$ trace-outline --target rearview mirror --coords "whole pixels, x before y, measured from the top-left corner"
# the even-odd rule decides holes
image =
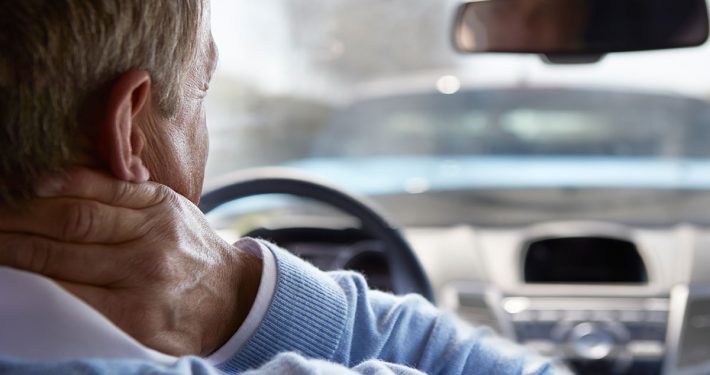
[[[463,52],[503,52],[534,53],[554,55],[574,54],[583,55],[601,55],[611,52],[653,50],[697,46],[703,44],[708,38],[708,11],[704,0],[472,0],[462,5],[459,9],[454,31],[455,48]]]

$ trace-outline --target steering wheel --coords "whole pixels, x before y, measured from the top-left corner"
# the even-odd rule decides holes
[[[314,200],[334,207],[360,220],[361,230],[383,243],[385,256],[390,266],[393,290],[396,294],[418,293],[433,303],[434,297],[429,281],[415,254],[400,232],[373,204],[333,186],[328,185],[302,173],[288,168],[257,168],[232,174],[220,180],[201,197],[199,207],[205,214],[225,203],[247,197],[269,194],[285,194]]]

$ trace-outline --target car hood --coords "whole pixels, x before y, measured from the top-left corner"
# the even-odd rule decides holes
[[[404,193],[421,193],[432,191],[490,189],[593,188],[683,189],[702,190],[710,189],[710,159],[670,159],[648,158],[592,157],[541,157],[521,156],[499,157],[457,156],[417,157],[397,156],[393,157],[351,158],[312,158],[290,162],[285,166],[297,168],[354,192],[366,195],[382,195]]]

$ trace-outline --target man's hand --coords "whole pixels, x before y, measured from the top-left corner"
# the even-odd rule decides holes
[[[167,187],[153,183],[134,184],[120,181],[99,173],[83,169],[72,172],[62,181],[54,180],[39,189],[40,197],[19,213],[0,212],[0,264],[48,276],[101,312],[126,332],[147,346],[172,355],[209,354],[227,341],[242,323],[253,303],[261,274],[261,260],[227,244],[210,229],[202,213],[190,202]]]

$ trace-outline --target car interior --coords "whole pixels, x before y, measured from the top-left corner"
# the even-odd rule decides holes
[[[708,7],[705,0],[276,0],[212,0],[213,33],[220,52],[220,63],[208,101],[211,146],[205,190],[200,205],[215,229],[228,241],[247,236],[267,239],[326,270],[348,269],[363,272],[372,288],[401,294],[417,293],[470,324],[489,326],[501,335],[548,356],[560,358],[577,374],[710,374],[710,70]]]

